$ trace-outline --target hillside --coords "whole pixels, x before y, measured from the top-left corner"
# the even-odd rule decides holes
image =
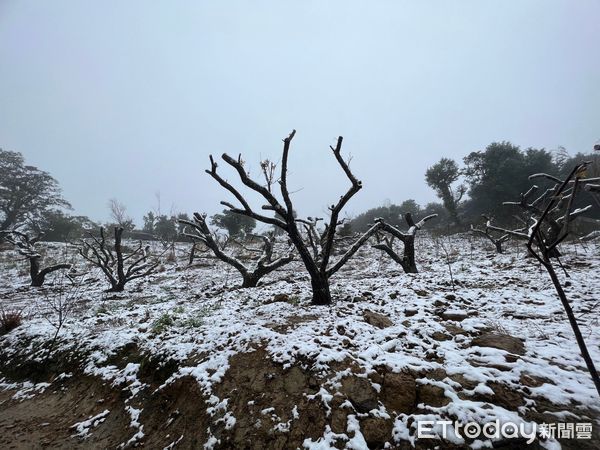
[[[251,449],[406,448],[526,448],[523,439],[472,440],[460,432],[433,439],[416,439],[418,420],[448,420],[483,424],[496,420],[528,425],[547,423],[593,423],[592,439],[537,439],[528,448],[594,449],[600,437],[600,403],[556,294],[545,272],[513,245],[504,255],[495,255],[485,242],[464,235],[440,239],[424,236],[417,238],[419,274],[404,274],[396,264],[371,248],[365,247],[332,280],[333,306],[310,306],[310,285],[299,261],[269,275],[258,288],[238,289],[240,274],[219,261],[205,258],[187,266],[187,245],[178,245],[174,261],[163,263],[158,273],[128,286],[126,293],[110,294],[100,272],[80,277],[76,285],[54,276],[44,288],[28,288],[24,263],[14,264],[12,250],[0,251],[0,303],[4,311],[24,310],[23,324],[0,338],[0,447],[29,448],[30,441],[49,448],[246,448]],[[565,287],[580,320],[594,360],[600,361],[600,344],[598,296],[600,252],[596,246],[565,245],[563,263],[570,276]],[[52,344],[57,319],[51,305],[69,305],[67,321]],[[60,244],[47,244],[47,253],[70,251]],[[432,433],[442,436],[440,425]],[[440,245],[451,253],[448,260]]]

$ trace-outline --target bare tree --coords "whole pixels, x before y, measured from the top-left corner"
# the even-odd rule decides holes
[[[243,279],[241,288],[256,287],[261,278],[291,262],[294,258],[293,252],[289,252],[288,255],[273,259],[274,236],[256,236],[263,241],[262,249],[246,249],[255,252],[260,252],[261,254],[254,267],[247,267],[243,262],[224,251],[222,246],[213,234],[206,223],[206,214],[194,213],[194,221],[181,220],[180,222],[189,226],[195,231],[191,233],[184,232],[184,235],[194,240],[204,243],[214,254],[217,258],[234,267],[239,271]]]
[[[39,235],[33,238],[23,232],[13,230],[11,231],[1,231],[0,235],[5,236],[5,239],[16,247],[18,253],[28,259],[30,267],[31,286],[39,287],[44,284],[46,276],[53,272],[64,269],[70,269],[72,265],[67,263],[55,264],[41,269],[41,262],[42,256],[35,246],[43,236]]]
[[[555,177],[545,174],[537,174],[530,176],[530,179],[543,177],[554,182],[554,186],[550,188],[542,195],[541,200],[537,199],[530,203],[525,199],[528,195],[523,195],[520,203],[533,210],[536,215],[526,232],[518,231],[519,235],[525,234],[527,238],[527,247],[529,251],[547,271],[564,308],[582,355],[599,395],[600,395],[600,378],[588,350],[574,313],[555,270],[552,260],[558,257],[557,247],[569,236],[571,225],[574,219],[590,209],[591,205],[578,209],[574,209],[575,198],[584,186],[597,180],[581,178],[588,163],[584,162],[576,166],[565,180],[561,180]]]
[[[148,247],[144,247],[141,241],[133,250],[125,253],[122,243],[123,228],[119,227],[114,227],[114,244],[110,245],[106,239],[104,229],[100,228],[100,239],[91,234],[89,240],[83,240],[81,245],[78,249],[80,255],[85,259],[101,269],[111,285],[109,292],[119,292],[123,291],[127,282],[147,276],[154,272],[159,264],[158,259],[152,259],[148,253]]]
[[[572,197],[573,189],[572,183],[558,196],[557,190],[561,182],[557,177],[543,173],[529,175],[529,179],[543,178],[555,182],[553,186],[545,190],[541,195],[533,196],[539,189],[538,185],[534,185],[526,192],[521,194],[519,201],[511,201],[503,202],[503,205],[510,205],[519,207],[525,214],[524,225],[521,229],[512,230],[496,226],[492,224],[489,220],[486,228],[499,232],[508,234],[511,236],[524,241],[528,241],[530,237],[530,230],[531,226],[539,222],[543,213],[544,219],[543,223],[546,228],[544,231],[548,241],[554,242],[561,233],[565,223],[567,223],[576,217],[583,214],[591,209],[591,205],[571,212],[571,216],[567,218],[562,212]],[[561,254],[557,246],[553,246],[550,257],[558,258]],[[552,200],[553,207],[549,210],[545,211],[544,206]]]
[[[280,175],[278,182],[283,202],[277,199],[271,189],[271,182],[267,179],[267,187],[252,179],[246,171],[240,154],[236,160],[225,153],[221,158],[236,170],[241,181],[249,189],[261,195],[266,202],[261,210],[274,212],[276,216],[272,217],[257,212],[253,209],[243,195],[217,172],[218,165],[210,155],[211,167],[206,172],[235,197],[241,206],[237,207],[228,202],[220,202],[233,211],[253,218],[261,222],[275,226],[285,231],[296,248],[310,276],[313,295],[312,303],[318,305],[326,305],[331,303],[331,295],[329,287],[329,278],[339,270],[381,225],[376,224],[358,239],[336,263],[330,266],[330,259],[341,212],[348,202],[363,186],[355,177],[341,155],[342,137],[340,136],[335,147],[330,147],[338,163],[351,183],[350,187],[337,203],[329,207],[330,217],[323,230],[318,233],[317,253],[305,240],[295,216],[293,205],[287,183],[287,170],[290,145],[295,133],[295,129],[284,141]]]
[[[126,206],[115,198],[111,198],[108,203],[111,218],[115,224],[122,228],[129,230],[134,229],[133,223],[133,219],[127,214],[127,210]]]
[[[372,247],[381,250],[388,254],[394,261],[401,265],[405,273],[419,273],[415,261],[415,239],[417,232],[424,226],[426,222],[438,216],[436,213],[425,217],[416,223],[414,221],[410,213],[406,213],[404,217],[409,227],[408,231],[404,232],[393,226],[384,222],[383,219],[376,219],[376,223],[380,225],[381,231],[389,234],[383,238],[379,237],[379,242]],[[404,247],[402,256],[398,255],[394,249],[394,239],[396,238],[401,241]]]
[[[491,227],[490,229],[491,221],[487,216],[483,215],[483,217],[486,221],[486,225],[484,229],[476,228],[471,224],[471,231],[476,234],[482,235],[488,239],[493,243],[498,254],[502,254],[503,252],[502,244],[510,239],[510,233],[502,233],[498,236],[494,236],[494,231]]]

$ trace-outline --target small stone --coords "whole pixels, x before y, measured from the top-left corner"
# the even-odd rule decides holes
[[[410,317],[411,317],[417,314],[418,312],[418,310],[414,308],[406,308],[404,311],[405,316]]]
[[[377,393],[368,379],[356,377],[347,377],[342,380],[342,385],[341,392],[345,394],[357,410],[359,412],[366,413],[378,407]]]
[[[423,403],[427,405],[435,407],[439,407],[444,406],[450,403],[450,399],[444,395],[444,390],[440,387],[429,384],[418,385],[418,399],[417,403]]]
[[[334,396],[331,402],[331,427],[333,432],[338,434],[346,432],[347,425],[346,427],[347,418],[349,411],[348,411],[341,407],[344,400],[339,396]]]
[[[445,320],[461,321],[467,318],[469,316],[464,311],[454,310],[447,310],[443,312],[442,311],[441,317]]]
[[[368,417],[370,418],[363,419],[360,423],[361,432],[369,448],[383,448],[386,442],[388,442],[392,437],[393,421],[380,418]]]
[[[524,373],[520,375],[520,383],[525,386],[532,387],[539,387],[546,383],[553,384],[549,379],[540,377],[532,374]]]
[[[446,329],[450,334],[454,336],[459,335],[464,335],[468,334],[468,332],[462,328],[458,326],[451,323],[444,325]]]
[[[273,303],[278,302],[289,302],[289,296],[286,294],[276,294],[273,298]]]
[[[299,367],[294,366],[284,375],[283,379],[283,383],[285,391],[289,394],[298,394],[303,390],[307,383],[305,375]]]
[[[382,386],[382,399],[387,409],[392,410],[398,413],[403,413],[410,414],[414,409],[416,402],[416,384],[414,379],[410,374],[403,372],[399,373],[389,372],[384,375]]]
[[[374,312],[367,310],[363,311],[363,317],[367,323],[373,326],[381,329],[389,327],[393,325],[393,323],[387,316]]]
[[[525,347],[523,341],[520,339],[506,334],[494,333],[486,333],[471,340],[471,346],[488,347],[499,349],[514,354],[521,356],[525,354]]]
[[[442,332],[438,331],[437,331],[433,333],[431,337],[435,340],[438,341],[445,341],[450,340],[453,338],[452,337]]]

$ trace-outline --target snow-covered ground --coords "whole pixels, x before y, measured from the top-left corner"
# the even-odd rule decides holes
[[[368,448],[369,436],[363,435],[365,420],[376,417],[393,425],[386,447],[416,442],[417,420],[447,419],[485,424],[496,419],[529,424],[554,417],[556,422],[589,422],[600,428],[600,400],[582,359],[559,300],[546,272],[513,245],[502,255],[494,254],[487,242],[467,236],[436,238],[419,236],[416,243],[419,274],[404,274],[398,265],[374,249],[365,246],[332,280],[331,290],[336,302],[328,307],[310,305],[310,282],[298,260],[265,278],[261,287],[237,290],[241,278],[236,270],[214,259],[200,259],[191,266],[187,265],[188,244],[178,244],[175,261],[163,263],[158,273],[127,286],[125,292],[117,294],[103,292],[108,287],[101,273],[76,259],[79,270],[88,273],[62,297],[73,305],[53,351],[85,355],[81,365],[83,372],[127,389],[127,408],[131,421],[131,437],[125,446],[141,442],[153,431],[144,426],[142,408],[135,398],[150,387],[137,376],[141,363],[111,364],[111,357],[134,343],[138,352],[178,364],[158,391],[184,377],[194,377],[207,401],[207,412],[222,429],[233,430],[240,419],[229,407],[230,401],[217,388],[227,377],[233,355],[260,350],[285,371],[297,366],[319,378],[318,386],[308,400],[320,403],[325,415],[330,418],[332,406],[346,409],[344,430],[333,430],[328,421],[319,437],[306,437],[301,444],[307,448]],[[29,288],[25,262],[14,263],[12,250],[0,252],[0,302],[4,310],[24,309],[24,324],[0,339],[0,354],[7,360],[23,358],[43,360],[47,357],[42,343],[50,341],[56,332],[57,315],[48,306],[68,283],[59,276],[49,277],[45,289]],[[600,271],[600,250],[593,244],[586,246],[566,244],[562,261],[570,277],[560,273],[594,359],[600,366]],[[420,393],[414,401],[416,406],[406,411],[393,410],[384,398],[386,388],[381,373],[410,374]],[[343,381],[350,376],[367,379],[379,397],[373,408],[361,408]],[[273,431],[284,435],[303,412],[293,403],[286,414],[263,407],[259,415],[271,415]],[[0,376],[0,388],[14,390],[14,398],[27,399],[47,389],[47,384],[18,383]],[[73,423],[73,439],[85,439],[111,412],[99,407],[98,414]],[[489,439],[469,439],[450,433],[443,442],[475,448],[491,446]],[[59,244],[49,244],[48,253],[75,259],[74,252]],[[223,438],[210,430],[204,446],[218,448]],[[557,440],[550,439],[539,442],[545,449],[561,448]],[[440,445],[440,441],[420,441],[420,445]],[[336,395],[350,401],[335,402]],[[75,375],[66,372],[58,380]],[[441,245],[450,253],[449,261]]]

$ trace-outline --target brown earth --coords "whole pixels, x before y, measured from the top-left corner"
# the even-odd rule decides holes
[[[408,414],[420,412],[418,405],[442,406],[449,402],[442,389],[434,386],[415,382],[415,378],[444,379],[446,375],[443,369],[427,373],[393,373],[383,367],[367,377],[350,364],[353,373],[343,378],[338,391],[329,403],[330,414],[317,394],[326,381],[300,364],[287,369],[271,360],[263,349],[233,356],[223,382],[215,386],[215,394],[221,399],[228,399],[227,409],[236,419],[235,425],[227,429],[223,410],[211,417],[207,412],[209,405],[196,380],[190,377],[183,377],[161,389],[156,390],[176,369],[174,365],[161,365],[139,354],[135,347],[127,346],[110,363],[123,367],[129,361],[141,362],[140,380],[150,385],[130,401],[128,391],[82,374],[53,382],[46,391],[26,400],[12,400],[14,390],[0,391],[0,448],[5,449],[83,449],[114,448],[128,441],[138,430],[130,426],[130,416],[125,409],[128,404],[142,410],[139,420],[145,435],[138,444],[148,448],[164,448],[175,442],[174,448],[199,449],[212,435],[220,441],[215,449],[280,449],[301,448],[305,438],[318,439],[328,425],[336,433],[346,433],[348,414],[359,414],[361,430],[371,449],[383,448],[386,442],[392,443],[393,420],[376,417],[368,412],[382,404],[393,417],[392,412]],[[494,384],[494,396],[475,398],[514,410],[524,402],[521,393],[499,384]],[[73,437],[74,431],[71,426],[107,410],[111,411],[103,422],[91,429],[88,439]],[[597,441],[563,441],[564,449],[595,449]],[[417,449],[433,448],[436,444],[445,449],[469,448],[438,442],[426,441],[417,443]],[[527,447],[518,442],[507,442],[495,448],[510,449],[539,449],[539,443]],[[51,380],[53,374],[40,370],[36,381]],[[531,386],[545,381],[525,376],[524,381]],[[407,441],[388,448],[403,449],[412,448]],[[19,380],[19,370],[14,368],[10,373],[12,379]],[[30,379],[35,371],[30,365],[24,373]],[[286,425],[285,430],[275,431],[277,423]],[[372,387],[372,382],[381,385],[379,392]],[[543,410],[557,410],[548,403]],[[5,364],[0,371],[6,377],[7,372]],[[56,366],[56,374],[65,371]],[[534,419],[543,420],[544,416],[538,415]],[[557,421],[549,416],[546,421]]]

